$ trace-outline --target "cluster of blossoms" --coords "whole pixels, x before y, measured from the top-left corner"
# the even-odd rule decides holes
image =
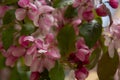
[[[62,8],[58,8],[58,9],[51,6],[52,4],[52,0],[19,0],[17,6],[19,8],[15,8],[12,6],[0,6],[0,29],[4,25],[3,22],[3,16],[4,18],[6,12],[12,9],[15,9],[15,21],[14,26],[18,28],[18,32],[22,29],[22,25],[26,24],[25,20],[28,19],[28,21],[33,22],[30,24],[33,24],[36,30],[36,31],[32,33],[29,35],[23,35],[18,33],[20,32],[14,34],[15,36],[16,43],[13,44],[7,49],[4,48],[4,44],[0,42],[0,50],[2,54],[6,59],[5,63],[7,66],[14,67],[16,62],[19,62],[19,59],[23,57],[25,66],[29,67],[31,72],[30,80],[38,80],[40,75],[40,73],[44,72],[44,70],[48,70],[48,72],[53,68],[54,68],[56,61],[60,62],[62,65],[62,56],[60,52],[61,52],[58,46],[57,36],[60,31],[67,24],[71,24],[76,34],[75,35],[77,40],[73,46],[75,45],[75,51],[68,53],[71,55],[65,57],[67,61],[69,67],[73,69],[74,69],[75,78],[78,80],[85,80],[88,75],[88,71],[85,65],[89,64],[89,58],[94,48],[89,48],[85,43],[85,39],[81,36],[79,36],[79,28],[81,24],[85,22],[86,23],[93,22],[91,21],[95,19],[96,14],[103,17],[109,15],[109,10],[105,5],[105,4],[100,1],[99,5],[96,7],[93,0],[73,0],[73,3],[69,6]],[[106,40],[104,44],[108,46],[108,50],[110,54],[114,54],[114,50],[112,49],[116,49],[120,54],[120,47],[118,43],[120,43],[120,23],[116,23],[118,22],[116,20],[113,24],[104,31],[105,38]],[[65,17],[66,12],[69,7],[73,9],[78,13],[74,17],[69,18]],[[112,8],[117,8],[118,6],[118,0],[109,0],[108,2]],[[47,3],[51,2],[51,4]]]
[[[84,65],[89,63],[89,57],[91,53],[91,51],[85,44],[84,40],[82,38],[80,39],[76,42],[76,48],[77,48],[76,52],[75,52],[71,54],[70,55],[69,59],[70,63],[77,65],[76,67],[77,67],[75,71],[75,76],[77,79],[78,80],[82,80],[86,79],[86,78],[88,75],[88,71],[84,66]]]
[[[119,46],[120,40],[120,24],[119,19],[115,19],[117,20],[114,20],[113,24],[109,27],[105,28],[103,34],[105,37],[105,45],[108,46],[108,51],[112,58],[114,55],[115,49],[118,53],[119,55],[120,53],[120,44]]]

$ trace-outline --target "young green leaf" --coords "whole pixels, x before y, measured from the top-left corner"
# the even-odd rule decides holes
[[[6,4],[10,5],[18,2],[18,0],[3,0],[3,3]]]
[[[76,8],[75,8],[71,5],[69,5],[66,10],[64,14],[65,17],[68,18],[72,18],[77,15],[77,13]]]
[[[114,53],[114,57],[112,59],[109,55],[108,52],[106,53],[104,53],[101,59],[98,64],[97,72],[98,74],[99,80],[114,80],[114,76],[118,67],[119,61],[119,57],[117,52]]]
[[[31,23],[28,22],[28,23],[23,24],[21,32],[21,35],[28,35],[32,34],[35,30],[35,26]]]
[[[59,63],[57,61],[54,68],[50,70],[49,74],[50,80],[64,80],[65,75],[64,72],[62,65]]]
[[[84,23],[80,26],[79,31],[80,29],[80,35],[82,35],[84,37],[85,41],[89,48],[93,47],[94,45],[101,35],[102,31],[102,25],[99,23],[95,21],[93,22],[88,23]]]
[[[0,52],[0,69],[1,69],[5,68],[5,58]]]
[[[69,25],[65,25],[59,32],[57,36],[58,44],[58,45],[60,49],[61,54],[65,56],[65,55],[74,51],[75,49],[76,35],[73,27]]]
[[[53,7],[58,8],[63,7],[69,5],[71,5],[72,4],[74,0],[54,0],[53,3]]]
[[[7,24],[12,23],[15,19],[15,10],[11,9],[13,10],[10,10],[6,12],[4,17],[3,18],[3,24]]]
[[[5,49],[8,49],[13,43],[14,36],[13,35],[15,30],[14,29],[12,26],[9,26],[7,29],[3,30],[2,35],[2,42]]]
[[[99,48],[95,49],[91,54],[90,59],[89,57],[90,63],[87,65],[86,66],[89,70],[94,68],[98,62],[101,52],[101,49]]]

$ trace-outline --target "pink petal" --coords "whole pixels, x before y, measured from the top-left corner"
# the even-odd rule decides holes
[[[86,68],[82,68],[75,71],[75,76],[77,79],[78,80],[86,80],[84,79],[88,76],[88,72]]]
[[[35,5],[31,3],[30,2],[29,8],[31,9],[29,9],[27,14],[30,19],[33,20],[34,20],[34,19],[38,13],[38,9],[37,9],[36,5]]]
[[[108,49],[109,55],[112,59],[114,56],[114,51],[115,53],[114,47],[115,49],[114,42],[112,41],[109,46]]]
[[[20,8],[18,9],[17,9],[15,13],[16,17],[16,19],[21,21],[22,20],[25,18],[26,14],[26,10],[21,8]]]
[[[38,72],[32,72],[30,76],[30,80],[39,80],[40,73]]]
[[[82,22],[81,19],[77,19],[75,20],[71,23],[75,26],[77,26]]]
[[[34,53],[36,50],[36,46],[34,45],[32,46],[27,50],[26,54],[30,55]]]
[[[25,55],[24,59],[25,57],[25,65],[30,66],[32,65],[32,61],[33,59],[32,55]]]
[[[7,6],[0,6],[0,18],[2,18],[5,14],[5,12],[10,8]]]
[[[12,52],[13,56],[18,57],[20,57],[24,55],[25,53],[25,48],[21,47],[16,47]]]
[[[24,8],[28,6],[30,2],[29,0],[19,0],[18,3],[19,6]]]
[[[82,0],[74,0],[73,7],[78,7],[80,5],[81,1]]]
[[[29,41],[33,42],[35,40],[33,36],[26,36],[25,38],[24,36],[24,41]]]
[[[9,66],[13,67],[14,65],[14,64],[18,58],[13,56],[9,56],[6,60],[5,64],[8,66]]]
[[[45,23],[48,27],[50,26],[51,27],[53,25],[54,19],[52,15],[46,14],[43,18],[43,19]]]
[[[84,48],[88,49],[88,47],[86,46],[83,38],[80,38],[76,43],[77,50],[78,49]]]
[[[7,53],[5,50],[4,55],[6,57],[12,56],[12,52],[15,48],[15,46],[11,46],[7,51]]]
[[[43,48],[43,41],[39,39],[36,39],[35,41],[36,47],[40,49]]]
[[[47,57],[52,59],[55,60],[59,59],[61,57],[59,53],[59,50],[56,48],[50,48],[52,49],[48,49],[50,50],[45,54]]]
[[[47,13],[51,12],[55,10],[54,8],[46,5],[45,5],[41,7],[42,13]]]
[[[49,44],[49,43],[53,43],[54,41],[54,37],[55,37],[52,33],[48,33],[50,34],[47,34],[45,38],[45,42]]]
[[[76,57],[80,59],[78,60],[85,61],[86,57],[86,55],[90,52],[87,50],[83,49],[79,49],[77,53],[76,52]]]
[[[54,67],[55,63],[55,61],[51,59],[46,58],[44,59],[44,63],[43,63],[45,68],[48,70],[52,69]]]
[[[37,15],[32,19],[34,24],[34,25],[38,27],[39,25],[39,15]]]
[[[48,32],[49,31],[51,26],[53,26],[54,22],[54,19],[52,15],[47,14],[42,17],[40,17],[39,22],[38,20],[39,26],[40,28]]]
[[[44,68],[43,69],[43,64],[41,60],[38,60],[37,58],[35,59],[34,59],[30,68],[30,69],[32,72],[36,72],[37,71],[42,72]]]

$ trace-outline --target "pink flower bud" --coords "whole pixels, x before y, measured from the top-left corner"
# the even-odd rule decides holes
[[[109,5],[113,8],[118,8],[119,2],[118,0],[109,0]]]
[[[106,6],[103,4],[99,4],[101,5],[97,6],[96,11],[97,15],[100,16],[107,16],[108,15]]]
[[[84,79],[88,76],[88,72],[86,68],[82,67],[82,68],[76,70],[75,72],[75,76],[77,80],[86,80]]]
[[[30,80],[39,80],[39,72],[32,72],[30,76]]]
[[[93,12],[91,11],[93,10],[86,10],[82,13],[83,19],[84,20],[85,20],[89,22],[89,21],[93,20],[94,16]]]

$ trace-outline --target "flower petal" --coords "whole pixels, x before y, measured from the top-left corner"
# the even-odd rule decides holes
[[[32,61],[33,59],[32,55],[25,55],[24,59],[25,57],[25,63],[27,66],[31,66],[32,65]]]
[[[25,18],[26,14],[26,10],[21,8],[20,8],[18,9],[17,9],[15,13],[16,17],[16,19],[21,21],[22,20]]]
[[[25,48],[21,47],[17,47],[12,51],[12,55],[16,57],[20,57],[24,55],[25,53]]]
[[[13,56],[9,56],[9,58],[8,56],[5,63],[8,67],[9,66],[13,67],[15,62],[18,58]]]
[[[28,6],[30,2],[29,0],[19,0],[18,3],[19,6],[24,8]]]

